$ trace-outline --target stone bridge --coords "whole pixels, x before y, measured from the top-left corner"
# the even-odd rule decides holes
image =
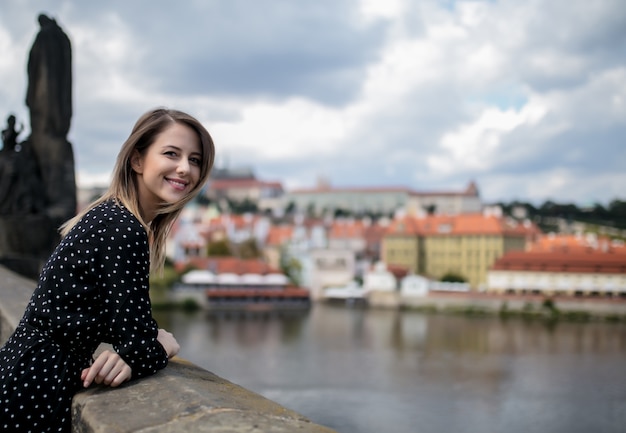
[[[173,358],[167,367],[153,376],[128,383],[119,388],[95,387],[79,392],[73,399],[73,433],[133,432],[150,433],[199,432],[208,433],[244,432],[255,433],[291,433],[295,432],[312,433],[337,433],[332,429],[316,424],[303,416],[255,393],[232,383],[180,358]],[[22,277],[0,266],[0,343],[6,341],[18,323],[36,285],[34,281]]]

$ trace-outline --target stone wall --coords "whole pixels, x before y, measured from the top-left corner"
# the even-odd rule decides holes
[[[246,389],[232,383],[182,359],[174,358],[167,367],[153,376],[126,384],[118,388],[109,388],[96,386],[76,394],[73,404],[73,433],[133,432],[152,433],[197,432],[205,433],[244,432],[285,433],[289,432],[334,433],[332,429],[316,424],[299,414]],[[6,340],[19,321],[35,286],[35,282],[22,277],[0,266],[0,331],[1,343]]]

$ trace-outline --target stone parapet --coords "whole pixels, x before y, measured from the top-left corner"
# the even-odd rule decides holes
[[[182,359],[174,358],[165,369],[150,377],[130,382],[118,388],[95,386],[80,392],[74,398],[72,410],[73,433],[103,433],[107,432],[129,433],[134,432],[151,433],[197,432],[201,433],[250,432],[284,433],[291,432],[314,433],[337,433],[332,429],[316,424],[299,414],[240,386],[234,384]],[[16,327],[37,283],[22,277],[0,266],[0,331],[2,344]]]
[[[201,433],[246,432],[290,433],[294,432],[331,433],[335,431],[316,424],[299,414],[246,389],[232,383],[183,360],[173,359],[165,369],[150,377],[133,382],[116,389],[98,387],[78,393],[73,401],[73,433],[133,432],[156,433],[196,432]]]

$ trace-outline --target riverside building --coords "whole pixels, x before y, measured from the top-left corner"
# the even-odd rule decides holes
[[[410,216],[393,220],[383,238],[381,249],[382,260],[388,265],[403,267],[413,274],[421,275],[437,280],[448,274],[453,274],[467,281],[474,290],[484,289],[487,282],[487,271],[499,258],[509,251],[516,250],[523,251],[540,233],[539,229],[530,221],[519,222],[513,219],[504,217],[498,212],[487,211],[482,213],[451,215],[429,215],[420,217]]]

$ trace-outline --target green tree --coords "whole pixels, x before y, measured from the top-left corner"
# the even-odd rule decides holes
[[[231,256],[232,254],[228,240],[221,240],[217,241],[209,242],[207,246],[207,256]]]
[[[457,273],[453,272],[448,272],[442,276],[440,280],[440,281],[444,282],[463,283],[467,282],[467,280],[461,275]]]
[[[285,208],[284,212],[285,212],[286,215],[292,214],[295,210],[296,206],[294,201],[290,201]]]
[[[243,242],[238,245],[238,256],[243,259],[248,259],[257,258],[261,257],[261,253],[256,242],[254,238],[250,238]]]
[[[302,265],[299,260],[289,255],[285,248],[282,247],[280,257],[280,266],[282,271],[296,287],[301,285],[301,279]]]

